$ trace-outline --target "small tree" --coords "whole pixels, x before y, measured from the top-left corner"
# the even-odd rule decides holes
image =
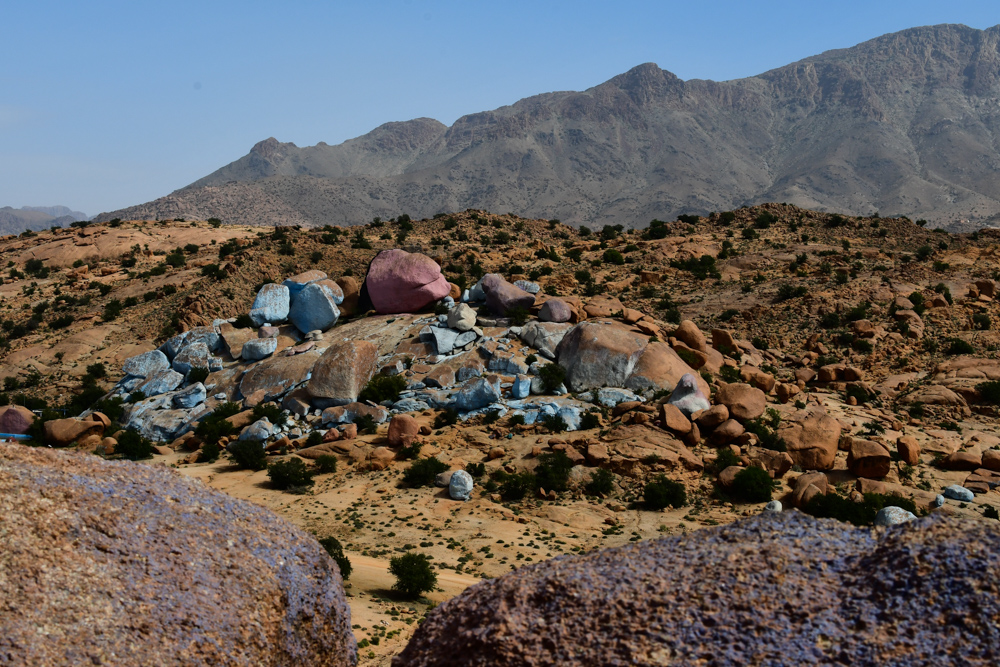
[[[118,437],[117,445],[115,447],[115,453],[125,459],[135,461],[151,457],[153,449],[151,442],[136,431],[126,430]]]
[[[268,466],[268,476],[273,486],[277,489],[301,493],[314,484],[312,471],[306,467],[305,463],[300,458],[291,458],[284,461],[278,461]]]
[[[406,597],[415,598],[426,592],[432,591],[437,586],[437,575],[432,569],[429,557],[425,554],[407,553],[391,559],[389,569],[390,573],[396,577],[396,582],[392,588]]]
[[[448,470],[448,465],[435,458],[431,457],[417,460],[403,473],[403,481],[407,486],[414,487],[428,486],[434,484],[436,476],[440,473]]]
[[[342,579],[346,581],[350,576],[352,570],[352,566],[348,558],[344,553],[341,543],[334,537],[330,536],[319,540],[320,545],[325,549],[330,556],[338,565]]]
[[[678,508],[687,504],[686,492],[683,484],[670,480],[664,475],[659,475],[656,479],[647,483],[644,489],[644,499],[648,507],[655,510],[661,510],[668,506]]]
[[[247,469],[257,471],[267,468],[267,456],[262,441],[251,439],[246,440],[239,440],[229,445],[228,449],[236,465],[241,469]]]

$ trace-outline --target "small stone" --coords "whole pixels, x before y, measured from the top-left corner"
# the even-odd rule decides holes
[[[777,500],[773,500],[768,502],[765,506],[764,511],[767,512],[781,512],[783,508],[781,502]]]
[[[477,315],[476,311],[465,303],[460,303],[449,311],[447,317],[447,323],[449,328],[462,332],[470,331],[475,327],[476,323]]]
[[[970,502],[974,500],[974,495],[971,491],[960,485],[952,485],[944,488],[944,497],[963,502]]]
[[[278,342],[277,338],[260,338],[247,341],[242,347],[241,358],[247,361],[256,361],[266,358],[271,355],[276,351]]]
[[[451,474],[448,485],[449,495],[452,499],[465,501],[470,500],[474,484],[472,476],[467,472],[463,470],[458,470]]]
[[[874,522],[874,526],[891,526],[898,525],[918,518],[913,513],[896,506],[886,506],[879,510],[876,515]]]

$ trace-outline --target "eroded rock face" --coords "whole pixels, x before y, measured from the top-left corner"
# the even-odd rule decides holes
[[[811,410],[794,413],[779,427],[778,434],[786,443],[787,451],[794,463],[807,470],[827,470],[832,468],[837,453],[842,426],[837,420],[821,410]]]
[[[35,417],[33,413],[23,406],[12,405],[0,408],[0,433],[19,434],[24,434],[34,421]]]
[[[491,273],[484,276],[480,283],[485,295],[486,305],[495,315],[504,316],[512,310],[521,309],[527,310],[534,304],[535,298],[532,294],[510,283],[498,274]]]
[[[817,520],[795,511],[770,512],[723,527],[606,550],[584,556],[565,556],[485,581],[433,610],[393,666],[421,667],[449,664],[459,654],[464,664],[497,666],[550,665],[701,664],[710,655],[714,664],[864,664],[931,665],[937,655],[972,666],[996,664],[995,635],[982,629],[1000,615],[1000,580],[982,574],[1000,565],[1000,525],[937,515],[907,523],[907,528],[876,532],[831,520]],[[975,610],[976,623],[947,622],[959,610]],[[711,581],[720,595],[704,595],[705,581]],[[975,580],[976,586],[958,584]]]
[[[398,249],[380,251],[372,261],[362,288],[362,303],[365,292],[374,309],[380,313],[395,313],[418,312],[433,302],[448,296],[450,292],[450,285],[442,274],[439,265],[428,256],[418,253],[411,253]]]
[[[355,401],[360,393],[377,369],[378,351],[375,345],[367,341],[345,341],[330,345],[314,366],[307,390],[312,397],[330,400],[330,405],[345,405]]]
[[[0,616],[0,656],[13,665],[120,664],[126,655],[128,664],[159,665],[194,664],[338,666],[356,664],[356,646],[339,570],[313,537],[260,507],[217,492],[160,466],[106,461],[91,455],[0,444],[0,510],[4,523],[3,612]]]
[[[302,288],[293,302],[289,312],[289,319],[303,334],[315,330],[324,331],[335,325],[340,315],[337,305],[336,295],[332,288],[323,283],[311,283]],[[339,293],[340,288],[333,283]],[[341,293],[340,300],[344,298]]]
[[[252,305],[249,315],[254,323],[258,326],[268,323],[283,322],[288,316],[290,304],[290,290],[286,285],[268,284],[263,286],[257,295]]]

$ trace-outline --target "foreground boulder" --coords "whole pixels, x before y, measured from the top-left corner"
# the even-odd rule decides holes
[[[451,289],[438,264],[428,256],[418,253],[411,253],[398,249],[380,251],[371,262],[361,293],[360,304],[363,309],[368,303],[379,313],[396,313],[419,312],[432,303],[449,295]]]
[[[1000,580],[983,574],[1000,565],[1000,524],[968,521],[937,515],[881,532],[788,511],[766,514],[725,526],[527,566],[496,579],[486,580],[431,611],[393,666],[424,667],[450,664],[460,654],[462,664],[486,666],[543,665],[794,665],[813,664],[896,665],[938,664],[941,655],[954,665],[996,665],[997,620],[1000,616]]]
[[[4,566],[0,571],[4,594],[0,624],[0,662],[23,665],[135,664],[140,665],[354,665],[357,650],[338,568],[313,537],[260,507],[217,492],[159,466],[104,461],[94,456],[0,444],[0,513],[4,522]]]
[[[36,416],[28,409],[22,406],[11,405],[0,408],[0,433],[13,434],[25,434],[34,421]]]

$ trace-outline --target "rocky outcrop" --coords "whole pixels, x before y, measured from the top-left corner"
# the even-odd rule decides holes
[[[330,346],[317,361],[312,371],[312,376],[307,386],[307,390],[312,397],[327,400],[329,405],[345,405],[355,401],[362,390],[376,371],[378,359],[378,351],[375,345],[367,341],[344,341]]]
[[[564,556],[481,583],[433,610],[392,665],[396,667],[427,667],[450,664],[460,654],[463,664],[490,666],[544,665],[704,664],[761,664],[784,665],[819,664],[934,664],[941,655],[966,665],[996,664],[995,632],[983,630],[1000,618],[1000,581],[983,574],[1000,565],[1000,525],[937,515],[907,523],[907,527],[877,531],[790,512],[768,513],[723,527],[606,550],[583,556]],[[717,594],[704,595],[706,581]],[[960,613],[966,622],[951,621]]]
[[[0,661],[24,665],[130,664],[157,665],[195,664],[336,666],[356,664],[356,647],[339,570],[313,537],[260,507],[217,492],[159,466],[107,461],[88,455],[0,444],[0,513],[4,522],[4,566],[0,571],[4,595],[0,617]]]

